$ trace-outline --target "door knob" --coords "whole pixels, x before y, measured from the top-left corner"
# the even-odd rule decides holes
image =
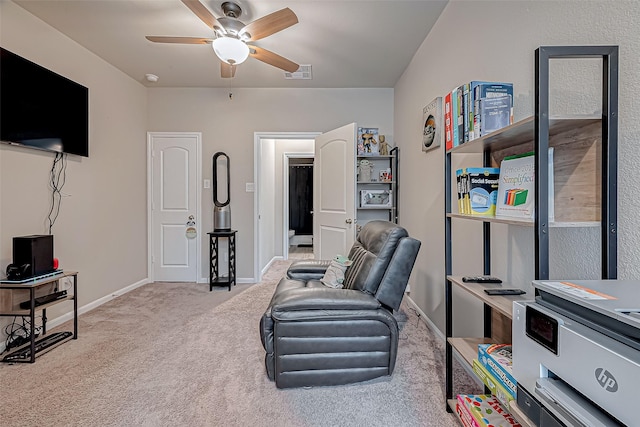
[[[348,224],[351,224],[352,223],[352,219],[346,219],[346,221],[344,221]]]

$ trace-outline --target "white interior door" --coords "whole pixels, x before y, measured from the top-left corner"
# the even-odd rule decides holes
[[[151,198],[150,202],[151,218],[150,235],[152,280],[159,281],[197,282],[197,278],[201,228],[199,222],[199,214],[200,206],[198,192],[200,147],[201,133],[149,133],[150,162],[151,166],[150,177]]]
[[[353,123],[315,137],[314,196],[314,258],[319,259],[332,259],[337,254],[346,255],[355,240],[356,218],[355,193],[356,188],[355,171],[356,124]]]

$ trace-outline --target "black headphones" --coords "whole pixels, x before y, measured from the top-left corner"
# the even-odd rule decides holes
[[[28,275],[30,268],[30,264],[20,264],[22,265],[9,264],[6,269],[7,280],[19,280],[24,278]]]

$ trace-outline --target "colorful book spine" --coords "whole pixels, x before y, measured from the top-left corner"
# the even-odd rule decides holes
[[[494,98],[507,96],[509,97],[508,118],[508,125],[513,123],[513,83],[491,82],[476,82],[472,89],[473,95],[473,111],[474,131],[474,137],[477,138],[483,135],[479,131],[482,127],[481,121],[480,114],[480,104],[482,99]],[[480,128],[479,130],[476,125],[477,123]]]
[[[472,415],[470,411],[463,402],[464,401],[464,397],[460,395],[457,395],[456,410],[457,415],[463,426],[468,427],[480,427],[480,426]]]
[[[478,361],[484,366],[488,373],[498,380],[504,388],[505,388],[515,396],[517,383],[512,372],[512,348],[510,344],[478,344]]]
[[[517,420],[506,410],[494,396],[481,394],[483,395],[458,395],[457,398],[469,411],[472,417],[480,427],[508,427],[521,426]]]
[[[472,368],[477,377],[478,377],[491,392],[505,407],[509,407],[509,403],[511,400],[515,400],[516,396],[504,387],[502,385],[494,376],[490,374],[482,364],[476,359],[473,360]]]
[[[445,95],[444,102],[444,115],[445,145],[445,149],[450,150],[454,147],[453,143],[452,114],[452,96],[450,92]]]
[[[459,168],[456,172],[457,198],[458,196],[458,214],[466,214],[463,200],[464,198],[463,170]]]
[[[464,136],[463,123],[462,100],[462,86],[458,86],[452,90],[452,118],[453,140],[453,147],[460,145],[463,141]]]
[[[468,142],[470,140],[469,135],[470,137],[470,123],[469,118],[471,93],[470,92],[470,84],[468,83],[463,85],[463,120],[464,138],[464,142]],[[472,126],[472,120],[471,123]]]

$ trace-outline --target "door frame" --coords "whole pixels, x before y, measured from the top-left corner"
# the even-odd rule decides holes
[[[261,175],[261,140],[266,139],[280,140],[293,139],[300,140],[304,139],[309,140],[314,140],[316,136],[321,135],[323,132],[313,132],[254,132],[254,224],[254,251],[253,255],[254,261],[254,281],[259,282],[262,278],[262,271],[260,268],[260,243],[261,231],[259,226],[260,200],[259,190],[260,186],[257,181]]]
[[[153,231],[153,212],[152,207],[153,185],[153,149],[152,145],[154,137],[196,137],[196,208],[196,228],[197,232],[196,239],[196,283],[208,283],[208,278],[202,277],[201,265],[202,227],[202,189],[199,187],[202,180],[202,132],[147,132],[147,236],[147,249],[148,253],[147,272],[148,279],[151,283],[155,281],[152,259],[154,247]]]
[[[289,218],[289,189],[290,185],[289,174],[289,159],[294,158],[309,158],[313,159],[315,158],[314,154],[307,153],[285,152],[283,154],[283,250],[283,258],[286,260],[289,256],[289,240],[288,236]]]

